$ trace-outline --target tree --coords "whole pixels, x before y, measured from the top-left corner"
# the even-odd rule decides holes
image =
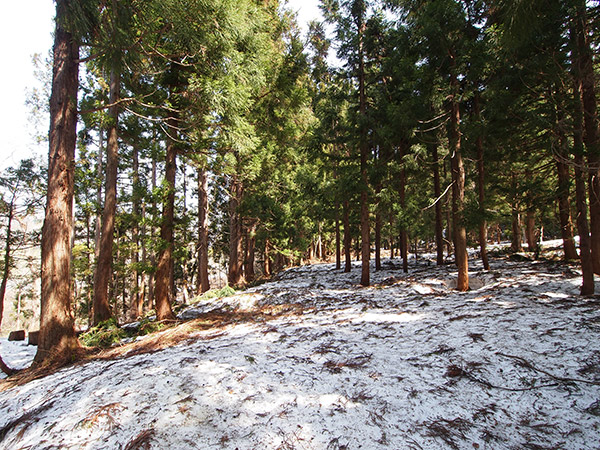
[[[73,226],[74,156],[76,139],[79,60],[79,40],[93,22],[92,2],[56,0],[56,27],[55,31],[52,88],[50,100],[50,122],[47,197],[41,247],[42,255],[41,276],[42,280],[40,330],[38,349],[34,361],[40,363],[46,360],[64,360],[70,358],[79,346],[74,327],[74,320],[71,304],[71,241]]]
[[[13,255],[16,250],[25,244],[29,237],[22,232],[15,232],[14,222],[24,220],[29,216],[35,213],[40,203],[41,197],[41,174],[37,171],[33,159],[21,160],[18,168],[8,167],[0,177],[0,212],[5,220],[5,241],[4,256],[0,265],[2,272],[0,287],[0,326],[3,318],[5,296],[9,279],[11,275],[11,270],[14,266]],[[0,356],[0,368],[9,375],[13,372],[5,365]]]

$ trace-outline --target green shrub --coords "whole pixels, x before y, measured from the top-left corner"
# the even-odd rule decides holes
[[[111,318],[90,329],[79,337],[80,342],[85,346],[90,347],[98,347],[107,348],[120,341],[127,336],[126,332],[118,327],[115,319]]]
[[[137,335],[142,336],[154,333],[163,330],[167,325],[161,322],[157,322],[146,318],[141,320],[138,330]]]
[[[210,290],[195,298],[192,303],[196,303],[207,300],[215,298],[221,298],[230,296],[236,293],[235,289],[227,285],[222,288]]]

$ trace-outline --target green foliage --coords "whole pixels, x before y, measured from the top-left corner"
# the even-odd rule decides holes
[[[107,348],[118,343],[127,336],[126,332],[118,327],[115,318],[110,319],[101,323],[97,326],[90,329],[79,337],[80,342],[85,346],[90,347],[96,347]]]
[[[192,302],[192,304],[207,300],[228,297],[236,294],[236,290],[231,287],[227,285],[222,288],[216,289],[212,289],[196,297]]]

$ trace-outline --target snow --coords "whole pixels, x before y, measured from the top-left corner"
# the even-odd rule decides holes
[[[491,271],[483,271],[477,261],[471,261],[471,278],[477,288],[463,294],[450,289],[457,270],[452,265],[438,267],[423,258],[403,275],[400,262],[385,260],[383,271],[373,272],[371,288],[359,287],[360,267],[356,264],[350,274],[341,273],[328,264],[292,268],[271,281],[226,299],[194,305],[197,315],[212,310],[246,313],[246,317],[221,328],[191,331],[186,341],[160,351],[76,365],[23,385],[8,387],[0,392],[0,449],[184,449],[429,449],[598,448],[600,437],[600,317],[598,298],[579,297],[580,273],[563,264],[491,259]],[[4,359],[14,364],[22,356],[3,341],[1,349]],[[247,313],[258,312],[252,321]]]
[[[37,350],[37,346],[30,346],[27,344],[27,340],[23,341],[9,341],[5,338],[0,338],[0,354],[5,363],[10,367],[14,369],[23,369],[29,367]],[[7,376],[0,371],[0,379]]]

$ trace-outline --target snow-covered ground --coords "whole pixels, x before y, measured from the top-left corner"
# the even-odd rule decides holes
[[[197,305],[187,316],[213,309],[237,311],[238,321],[217,329],[193,330],[185,341],[160,351],[86,363],[0,392],[0,449],[366,449],[600,449],[600,303],[598,298],[579,298],[580,274],[563,264],[493,259],[491,271],[482,271],[477,262],[471,261],[472,290],[461,294],[451,289],[455,275],[453,266],[437,267],[423,259],[404,275],[399,261],[385,261],[383,271],[373,273],[373,286],[365,289],[357,285],[361,269],[356,265],[350,274],[339,273],[332,265],[306,266],[289,270],[272,281],[225,300]],[[192,331],[194,322],[184,325]]]
[[[34,357],[37,350],[37,346],[30,346],[27,344],[27,340],[23,341],[14,341],[10,342],[5,338],[0,338],[0,354],[5,363],[10,367],[14,369],[23,369],[29,367]],[[0,379],[7,377],[4,373],[0,372]]]

